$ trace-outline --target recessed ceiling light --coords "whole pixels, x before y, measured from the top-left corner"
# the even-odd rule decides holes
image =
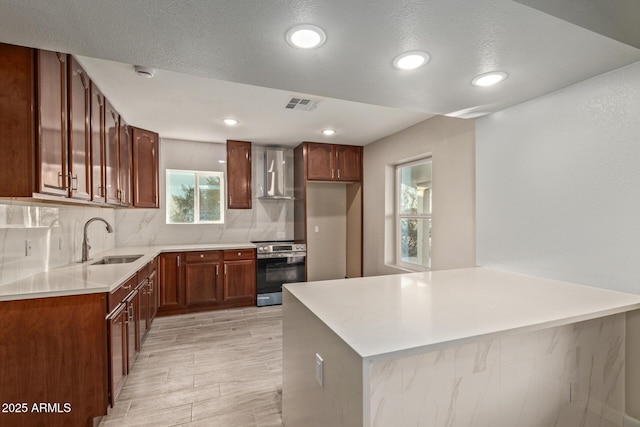
[[[331,129],[325,129],[321,131],[322,134],[326,136],[331,136],[335,134],[336,132],[335,130]]]
[[[286,34],[286,40],[292,46],[304,49],[310,49],[322,46],[326,40],[326,34],[322,29],[314,25],[306,24],[298,25],[290,29]]]
[[[504,72],[490,72],[488,73],[480,74],[473,79],[471,83],[472,85],[481,87],[485,87],[494,85],[502,81],[507,78],[507,74]]]
[[[226,118],[222,120],[226,125],[233,126],[238,124],[239,122],[238,120],[230,118]]]
[[[428,62],[430,57],[426,52],[418,51],[411,51],[398,55],[393,61],[393,66],[398,69],[403,70],[411,70],[416,69],[422,66]]]
[[[139,76],[147,78],[152,78],[154,75],[154,71],[152,68],[141,66],[135,65],[134,68],[135,73]]]

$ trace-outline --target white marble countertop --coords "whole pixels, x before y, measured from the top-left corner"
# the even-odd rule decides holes
[[[640,296],[569,283],[478,267],[463,269],[291,284],[283,286],[362,357],[373,359],[392,356],[415,354],[459,344],[468,341],[559,326],[628,311],[640,308]]]
[[[76,263],[60,267],[0,286],[0,301],[16,300],[107,292],[114,290],[149,262],[156,256],[163,252],[171,252],[255,248],[255,244],[247,243],[217,243],[209,244],[171,245],[132,247],[119,247],[97,254],[92,254],[92,259],[82,264]],[[116,255],[143,255],[139,259],[133,262],[124,264],[96,265],[90,265],[103,257]]]

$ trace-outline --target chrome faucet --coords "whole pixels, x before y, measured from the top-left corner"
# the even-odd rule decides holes
[[[84,228],[83,235],[82,252],[82,256],[81,263],[89,260],[89,251],[91,247],[88,240],[87,231],[89,224],[97,220],[104,222],[106,225],[106,229],[108,233],[113,233],[114,231],[113,227],[104,219],[100,217],[95,217],[90,219],[85,223]]]

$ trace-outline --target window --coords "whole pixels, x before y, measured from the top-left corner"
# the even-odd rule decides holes
[[[431,266],[431,225],[432,203],[432,163],[430,158],[396,166],[397,195],[397,229],[396,256],[398,265],[416,270],[422,270]]]
[[[219,224],[224,223],[224,176],[222,172],[189,171],[177,170],[166,170],[166,197],[167,205],[166,224],[197,224],[201,223],[212,224]]]

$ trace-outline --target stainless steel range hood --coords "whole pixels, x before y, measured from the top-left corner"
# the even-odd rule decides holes
[[[263,185],[264,185],[264,195],[259,199],[284,200],[293,200],[293,196],[287,195],[284,148],[274,148],[270,147],[266,149],[264,158],[265,162],[264,168],[265,174]]]

